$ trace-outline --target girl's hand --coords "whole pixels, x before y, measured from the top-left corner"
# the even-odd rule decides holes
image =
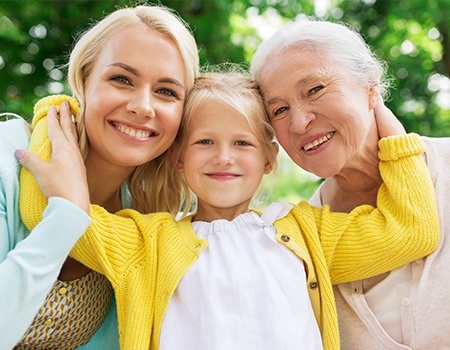
[[[88,213],[89,213],[89,192],[86,177],[86,171],[84,162],[81,156],[77,141],[76,128],[71,116],[70,107],[68,102],[63,102],[60,107],[60,124],[58,121],[58,113],[56,108],[51,108],[47,115],[48,133],[52,146],[52,156],[49,163],[43,161],[36,155],[27,150],[17,150],[15,154],[21,164],[32,172],[45,197],[57,196],[68,200],[75,204]]]
[[[391,110],[386,107],[381,96],[380,96],[375,107],[375,118],[377,125],[379,136],[381,138],[390,136],[395,135],[405,135],[406,131],[402,124],[392,112]]]

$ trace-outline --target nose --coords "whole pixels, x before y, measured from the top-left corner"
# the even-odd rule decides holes
[[[155,113],[154,106],[155,102],[150,89],[140,89],[134,93],[127,105],[127,111],[132,113],[141,118],[155,118]]]
[[[213,163],[216,165],[233,165],[235,162],[235,158],[233,153],[234,153],[230,147],[225,147],[225,146],[217,149],[217,153],[214,155],[213,159]]]
[[[312,124],[313,122],[316,118],[316,114],[310,111],[305,111],[301,108],[298,108],[291,110],[290,129],[291,132],[301,133],[305,133],[309,128]]]

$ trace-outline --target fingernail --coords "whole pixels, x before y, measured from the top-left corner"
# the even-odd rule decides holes
[[[25,155],[25,151],[21,149],[19,149],[14,152],[14,153],[16,157],[16,158],[20,159]]]

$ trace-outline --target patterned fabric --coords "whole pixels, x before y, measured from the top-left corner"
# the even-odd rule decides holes
[[[104,275],[92,271],[81,278],[71,281],[56,281],[30,327],[21,340],[13,349],[17,350],[34,349],[32,350],[74,349],[87,343],[101,325],[108,311],[113,291],[110,283]]]

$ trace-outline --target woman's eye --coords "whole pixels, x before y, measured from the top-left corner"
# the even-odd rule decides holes
[[[275,117],[283,113],[284,112],[289,108],[286,107],[282,107],[277,109],[273,112],[273,117]]]
[[[123,76],[115,76],[110,79],[117,82],[118,82],[122,84],[126,84],[131,85],[131,82],[127,77]]]
[[[177,95],[173,90],[164,88],[157,91],[160,92],[162,94],[169,96],[177,97]]]
[[[324,86],[323,85],[319,85],[309,90],[310,95],[312,95],[320,91],[320,90],[324,88]]]
[[[245,146],[249,145],[249,143],[245,141],[241,140],[237,141],[235,143],[236,146]]]

